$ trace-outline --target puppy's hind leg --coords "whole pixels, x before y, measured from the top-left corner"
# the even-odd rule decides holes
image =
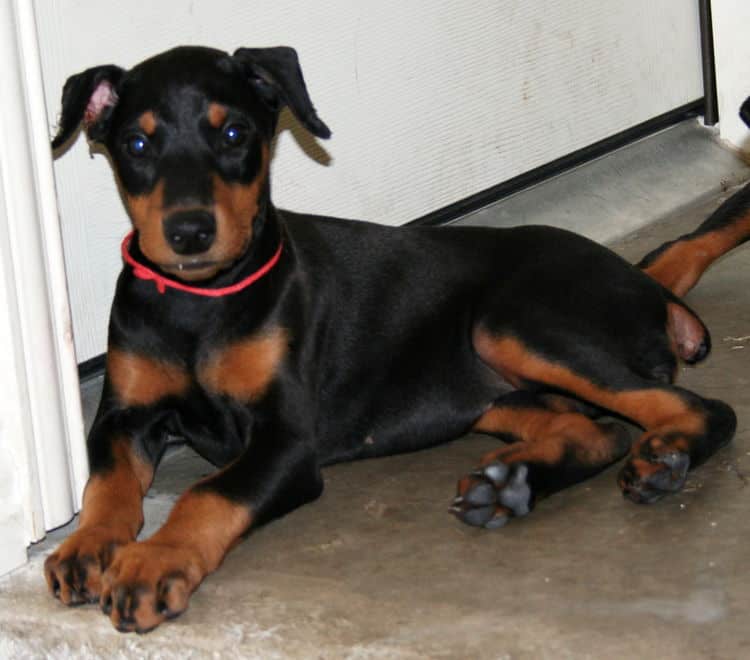
[[[460,480],[452,510],[460,520],[468,524],[490,528],[502,527],[511,518],[527,515],[539,499],[591,477],[626,455],[630,445],[630,435],[623,426],[614,422],[599,423],[574,410],[560,411],[559,398],[552,403],[542,395],[518,390],[500,399],[475,424],[472,430],[497,436],[513,443],[483,455],[478,469]]]

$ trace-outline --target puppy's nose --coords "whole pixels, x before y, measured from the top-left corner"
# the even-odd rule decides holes
[[[214,216],[209,212],[201,210],[187,210],[173,213],[165,220],[163,228],[166,240],[175,253],[182,255],[198,254],[207,251],[214,241],[216,233],[216,224]]]

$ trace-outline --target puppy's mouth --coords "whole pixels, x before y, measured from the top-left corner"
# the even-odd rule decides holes
[[[220,264],[214,261],[194,261],[190,262],[181,262],[166,267],[177,272],[198,270],[216,267]]]
[[[193,281],[208,279],[230,266],[232,262],[224,262],[205,260],[196,260],[182,261],[176,263],[166,264],[160,264],[160,268],[164,271],[182,280]]]
[[[153,262],[164,272],[178,280],[193,282],[210,279],[235,265],[237,261],[247,251],[250,241],[248,240],[243,243],[242,248],[239,252],[216,249],[197,254],[187,255],[180,255],[173,252],[162,260],[154,259]]]

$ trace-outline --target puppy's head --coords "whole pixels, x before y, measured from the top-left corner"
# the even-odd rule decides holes
[[[188,281],[207,279],[234,263],[247,249],[252,240],[253,223],[266,192],[270,145],[280,110],[287,105],[303,125],[315,135],[326,139],[331,133],[318,117],[307,92],[295,51],[291,48],[239,49],[232,55],[208,48],[180,47],[150,58],[128,71],[113,65],[93,67],[68,79],[64,87],[59,131],[52,143],[54,150],[67,143],[82,122],[90,141],[107,149],[144,255],[166,272]]]

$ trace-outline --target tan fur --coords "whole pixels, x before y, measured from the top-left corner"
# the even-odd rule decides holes
[[[613,391],[597,385],[560,364],[551,362],[530,351],[518,340],[512,337],[496,337],[480,327],[474,333],[474,345],[481,358],[505,377],[512,383],[528,380],[560,388],[606,409],[620,413],[647,429],[662,427],[673,427],[683,432],[698,435],[705,431],[705,418],[692,409],[676,393],[658,388],[628,391]]]
[[[107,354],[107,374],[115,394],[123,405],[150,405],[168,396],[178,396],[184,394],[190,385],[191,379],[187,371],[179,365],[112,347]]]
[[[151,111],[146,111],[139,117],[138,124],[145,134],[150,137],[155,134],[157,126],[157,120],[155,114]]]
[[[223,105],[216,103],[210,103],[207,114],[208,120],[211,126],[217,129],[223,125],[227,116],[227,109]]]
[[[246,339],[241,340],[214,351],[203,361],[198,370],[198,378],[201,384],[211,391],[227,395],[242,401],[254,401],[261,398],[274,378],[288,349],[289,339],[287,331],[279,326]]]

